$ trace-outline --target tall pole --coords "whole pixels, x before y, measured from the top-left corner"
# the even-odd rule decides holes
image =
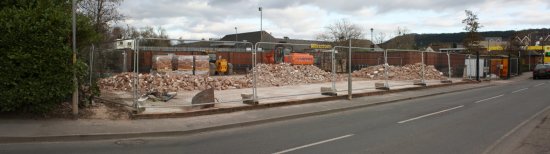
[[[95,47],[93,43],[92,45],[90,55],[90,62],[89,66],[90,70],[89,79],[89,84],[90,88],[92,86],[93,70],[94,62],[93,64],[94,57],[94,53]]]
[[[480,82],[480,81],[479,74],[480,76],[479,71],[479,67],[480,69],[479,62],[479,50],[476,49],[476,81]]]
[[[528,55],[528,62],[529,66],[528,64],[528,70],[531,71],[531,52],[528,50],[527,49]]]
[[[492,74],[491,71],[491,60],[493,59],[493,55],[491,53],[491,49],[490,51],[491,47],[491,39],[488,39],[487,42],[487,50],[489,53],[489,60],[485,60],[488,62],[486,62],[489,66],[489,72],[487,74],[489,75],[489,79],[490,79],[492,75],[490,74]],[[485,77],[487,77],[486,75]]]
[[[263,36],[263,12],[262,7],[259,7],[260,15],[260,42],[262,42]]]
[[[335,56],[336,48],[333,48],[332,52],[331,53],[331,57],[332,71],[331,69],[332,73],[332,88],[333,92],[336,92],[336,84],[335,86],[336,78],[336,69]]]
[[[239,41],[237,38],[238,34],[237,31],[237,27],[235,27],[235,54],[237,51],[237,41]],[[229,60],[231,60],[231,53],[229,53]]]
[[[508,66],[507,75],[507,79],[510,79],[511,73],[511,69],[512,71],[511,66],[511,51],[508,51]]]
[[[523,61],[521,59],[521,49],[518,49],[518,67],[516,67],[518,75],[522,74],[523,72],[521,70],[521,63],[519,62]]]
[[[261,18],[260,23],[260,31],[263,31],[263,11],[262,7],[259,7],[260,15]]]
[[[352,49],[351,40],[351,36],[352,35],[348,36],[349,41],[349,45],[348,60],[348,99],[351,100],[352,98],[352,84],[351,67],[351,57],[352,53],[351,55]]]
[[[375,48],[374,44],[375,45],[373,38],[374,33],[373,32],[373,28],[369,29],[371,30],[371,42],[373,43],[371,48]]]
[[[73,54],[73,66],[77,65],[76,64],[76,15],[75,11],[76,7],[76,0],[72,0],[72,32]],[[76,71],[73,70],[73,85],[74,89],[72,97],[72,111],[74,118],[78,118],[78,82],[76,76]]]
[[[424,84],[426,84],[426,80],[424,80],[424,77],[426,73],[426,64],[424,64],[424,51],[420,51],[420,55],[422,56],[422,84],[426,85]],[[385,69],[384,70],[385,72]]]

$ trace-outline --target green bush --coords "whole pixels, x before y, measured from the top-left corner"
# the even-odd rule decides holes
[[[49,111],[58,104],[66,100],[74,88],[72,84],[72,78],[73,68],[71,59],[72,55],[70,47],[71,21],[70,9],[66,10],[66,5],[56,5],[54,1],[34,1],[33,5],[3,6],[0,11],[0,112],[7,112],[16,111],[36,113],[43,113]]]

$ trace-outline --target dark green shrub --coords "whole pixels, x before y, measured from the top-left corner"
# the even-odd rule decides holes
[[[67,99],[73,89],[72,80],[73,67],[71,62],[72,56],[70,47],[71,21],[70,9],[66,9],[66,5],[58,5],[53,1],[32,1],[33,3],[27,5],[23,4],[8,6],[2,6],[0,13],[0,112],[20,111],[24,112],[41,113],[49,111],[58,104]]]

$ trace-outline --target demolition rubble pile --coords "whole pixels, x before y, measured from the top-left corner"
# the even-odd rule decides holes
[[[245,76],[219,76],[213,77],[205,75],[166,74],[162,74],[138,74],[139,82],[138,86],[141,92],[158,92],[162,93],[178,91],[185,91],[202,90],[212,88],[218,90],[249,88],[253,86],[253,77],[251,73]],[[258,87],[280,86],[313,83],[326,82],[331,81],[331,73],[324,71],[313,65],[301,65],[279,64],[258,64],[256,67],[257,71]],[[122,73],[111,77],[102,79],[98,82],[101,89],[110,90],[114,90],[131,91],[133,77],[132,73]]]
[[[388,66],[388,80],[416,80],[421,79],[422,75],[422,64],[418,63],[414,64],[410,64],[403,66]],[[356,71],[352,72],[353,77],[358,77],[370,79],[375,80],[384,80],[384,65],[375,65],[377,66],[372,66]],[[439,71],[432,65],[427,65],[429,66],[425,66],[425,74],[424,79],[429,80],[437,80],[444,79],[443,73]]]
[[[301,65],[279,64],[274,65],[272,64],[259,64],[254,68],[258,70],[257,74],[258,86],[262,87],[271,86],[279,86],[294,85],[311,83],[315,83],[326,82],[331,81],[332,77],[331,73],[323,70],[313,65]],[[249,80],[252,80],[252,75],[250,74],[245,77]]]
[[[225,90],[231,88],[236,88],[251,87],[252,83],[248,81],[239,78],[227,76],[221,77],[210,77],[206,75],[193,75],[171,74],[138,74],[139,82],[138,86],[141,92],[159,92],[161,93],[177,91],[183,91],[204,90],[209,88],[213,88],[217,90]],[[119,90],[128,91],[132,90],[132,85],[133,75],[130,73],[122,73],[109,78],[100,79],[99,84],[101,89],[112,90]]]

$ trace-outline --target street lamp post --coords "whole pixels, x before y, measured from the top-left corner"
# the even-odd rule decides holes
[[[371,42],[373,43],[371,48],[374,48],[374,42],[373,37],[374,33],[373,32],[373,28],[370,28],[371,34]]]
[[[262,42],[262,41],[263,33],[262,35],[263,31],[262,33],[263,29],[263,8],[261,7],[259,7],[260,17],[260,41],[258,42]]]
[[[262,29],[263,27],[263,8],[261,7],[259,7],[260,17],[260,31],[264,30]]]

